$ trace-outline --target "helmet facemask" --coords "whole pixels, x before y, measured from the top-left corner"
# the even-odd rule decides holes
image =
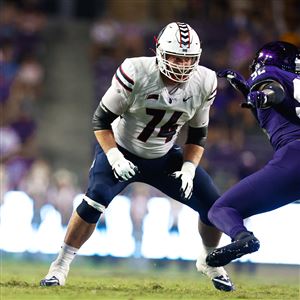
[[[192,74],[196,69],[199,62],[200,56],[201,55],[180,55],[161,50],[157,49],[157,55],[159,55],[161,59],[158,59],[158,65],[160,69],[161,73],[162,73],[167,77],[174,81],[181,83],[188,81]],[[192,59],[190,64],[186,64],[182,63],[178,64],[169,61],[169,57],[170,55],[178,57],[188,58]]]
[[[164,28],[159,34],[157,42],[156,54],[158,65],[160,72],[170,79],[176,82],[183,83],[189,80],[193,73],[197,68],[202,50],[200,46],[200,42],[197,34],[190,26],[184,23],[171,23]],[[170,61],[170,56],[173,56],[183,58],[192,58],[188,64],[187,62],[175,63]]]

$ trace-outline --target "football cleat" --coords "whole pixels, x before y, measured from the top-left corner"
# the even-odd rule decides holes
[[[223,247],[217,248],[207,255],[206,260],[207,265],[214,267],[220,267],[226,265],[232,261],[243,256],[243,255],[255,252],[260,248],[260,241],[252,234],[250,234],[229,244]]]
[[[69,271],[69,269],[63,269],[59,266],[56,265],[54,261],[51,265],[47,275],[46,274],[45,278],[40,281],[40,286],[64,286],[66,281],[67,276]]]
[[[222,275],[215,277],[211,279],[213,283],[215,288],[222,291],[228,291],[226,292],[234,291],[235,289],[233,284],[230,279],[228,275],[226,274],[227,275]]]
[[[227,291],[227,292],[235,290],[234,286],[227,273],[224,268],[220,267],[219,268],[211,267],[206,264],[205,259],[202,255],[197,259],[196,266],[198,271],[204,274],[209,277],[212,281],[214,285],[215,288],[222,291]]]
[[[57,277],[53,276],[51,278],[47,279],[46,278],[41,280],[40,282],[40,286],[59,286],[60,284],[60,283]]]

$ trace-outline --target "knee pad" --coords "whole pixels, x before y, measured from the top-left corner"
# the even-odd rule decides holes
[[[88,223],[92,224],[97,223],[100,217],[100,216],[104,209],[100,211],[98,207],[96,208],[88,203],[89,202],[84,199],[81,203],[77,208],[76,211],[81,218]]]

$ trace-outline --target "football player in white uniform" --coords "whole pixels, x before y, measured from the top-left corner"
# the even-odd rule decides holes
[[[126,59],[117,70],[112,80],[112,84],[101,100],[93,116],[94,131],[98,142],[94,161],[90,170],[88,188],[83,200],[72,216],[68,228],[63,245],[57,258],[51,265],[48,273],[40,283],[42,286],[64,285],[70,265],[78,250],[93,232],[100,216],[115,196],[121,192],[128,184],[138,181],[152,185],[170,197],[187,205],[199,213],[199,230],[203,243],[203,248],[196,263],[197,269],[209,276],[217,289],[231,292],[234,288],[224,268],[209,267],[205,261],[206,255],[218,246],[221,234],[208,220],[207,212],[220,195],[208,174],[198,165],[203,154],[209,120],[209,109],[216,95],[217,81],[215,72],[198,64],[202,50],[197,33],[187,24],[172,22],[160,32],[156,42],[156,57],[139,57]],[[183,151],[175,143],[178,133],[184,124],[188,124],[188,136]]]

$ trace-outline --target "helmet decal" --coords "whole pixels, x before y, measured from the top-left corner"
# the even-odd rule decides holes
[[[186,49],[190,47],[190,32],[188,27],[186,23],[182,23],[178,22],[177,24],[179,28],[180,38],[180,47]]]

